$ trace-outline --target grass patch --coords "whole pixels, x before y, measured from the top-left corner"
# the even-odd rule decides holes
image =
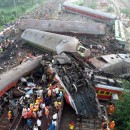
[[[40,4],[47,1],[48,0],[37,0],[37,2],[33,3],[32,4],[32,0],[29,0],[21,4],[16,6],[16,9],[13,5],[13,7],[0,7],[0,30],[1,30],[3,29],[5,24],[8,23],[12,22],[19,18],[19,17],[23,15],[27,12],[30,12],[39,6],[40,6]]]

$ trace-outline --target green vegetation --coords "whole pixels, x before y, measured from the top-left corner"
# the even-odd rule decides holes
[[[97,5],[97,0],[91,0],[91,4],[88,6],[91,7],[89,8],[96,9]]]
[[[122,99],[115,104],[116,106],[116,110],[114,114],[114,119],[116,122],[116,130],[130,130],[130,91],[128,92],[128,91],[124,93]],[[130,82],[125,81],[124,85],[124,89],[125,88],[130,90],[130,86]]]
[[[108,7],[106,11],[109,12],[114,12],[114,8],[112,7]]]
[[[125,9],[121,9],[121,12],[125,14],[126,16],[130,18],[130,10],[126,8]]]
[[[83,5],[84,1],[85,0],[80,0],[75,2],[74,3],[74,4],[79,5]]]
[[[44,2],[46,0],[0,0],[0,30],[1,29],[3,25],[9,22],[11,22],[15,20],[19,17],[23,15],[24,14],[26,13],[24,12],[30,11],[32,10],[40,4]]]

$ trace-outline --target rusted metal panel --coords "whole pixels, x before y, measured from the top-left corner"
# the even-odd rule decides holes
[[[92,35],[105,35],[106,31],[106,24],[101,23],[89,22],[73,21],[67,21],[51,20],[47,20],[31,19],[21,19],[18,26],[21,30],[31,29],[35,29],[43,31],[53,32],[66,33],[68,32],[71,33],[85,34]]]

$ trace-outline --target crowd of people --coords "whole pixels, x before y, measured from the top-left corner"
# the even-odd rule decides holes
[[[53,73],[51,76],[48,71],[47,76],[45,73],[41,75],[40,73],[34,73],[34,75],[30,75],[29,77],[22,77],[19,82],[18,85],[18,89],[25,92],[25,96],[22,96],[19,100],[18,98],[17,105],[18,105],[17,112],[14,112],[16,113],[18,113],[18,111],[22,113],[22,119],[24,120],[24,124],[26,124],[27,128],[31,130],[31,129],[36,130],[41,130],[42,120],[45,119],[49,122],[50,118],[52,120],[49,127],[49,130],[54,130],[57,124],[58,112],[61,109],[63,97],[63,91],[60,86],[60,84],[56,81],[51,79],[55,77],[54,76],[52,77]],[[13,109],[9,109],[8,114],[8,120],[11,122],[17,114],[14,114]],[[49,86],[47,87],[41,87],[43,86]],[[44,82],[44,81],[48,81],[49,82]],[[38,76],[40,74],[39,78]],[[40,81],[39,79],[40,76]],[[25,87],[20,87],[23,86]]]
[[[101,118],[102,122],[102,130],[114,130],[115,126],[115,122],[114,119],[113,121],[111,117],[115,111],[115,105],[114,104],[110,104],[108,107],[109,120],[106,116],[106,115],[105,111],[103,116],[102,114],[102,120]]]

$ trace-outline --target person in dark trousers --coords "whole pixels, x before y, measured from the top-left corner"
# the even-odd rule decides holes
[[[32,123],[31,119],[27,119],[27,125],[29,129],[30,130],[32,126],[31,127]]]

